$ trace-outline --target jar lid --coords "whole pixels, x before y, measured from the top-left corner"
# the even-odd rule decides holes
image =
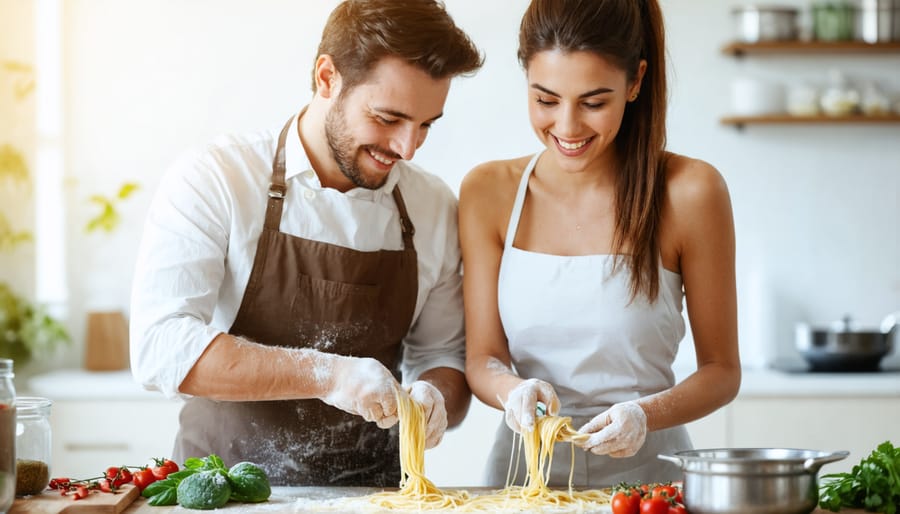
[[[10,359],[2,358],[0,361],[0,377],[14,377],[13,371],[14,361]]]
[[[45,409],[49,409],[53,402],[49,398],[41,397],[21,396],[16,398],[15,403],[17,411],[17,415],[22,415],[35,414]]]

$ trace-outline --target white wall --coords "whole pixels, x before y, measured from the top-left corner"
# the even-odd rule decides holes
[[[0,0],[0,145],[11,145],[30,162],[33,158],[35,125],[34,120],[35,107],[33,93],[20,99],[15,91],[26,83],[27,75],[8,69],[8,63],[30,63],[34,61],[35,49],[33,39],[33,13],[30,3],[13,0]],[[33,195],[33,184],[18,182],[0,174],[0,210],[14,232],[32,231],[34,222]],[[12,249],[0,247],[0,281],[7,282],[18,294],[30,296],[34,289],[33,270],[33,244],[25,243]]]
[[[878,80],[889,91],[900,94],[900,56],[754,57],[738,60],[720,54],[719,47],[731,37],[730,5],[717,0],[664,0],[670,54],[671,98],[669,124],[669,149],[707,160],[720,169],[730,185],[737,229],[742,356],[748,365],[763,365],[764,356],[791,357],[792,324],[801,320],[824,324],[848,312],[871,327],[889,312],[900,308],[900,144],[900,126],[761,126],[739,131],[717,123],[730,108],[730,81],[737,75],[825,83],[827,69],[837,66],[855,78]],[[238,0],[69,0],[65,1],[66,147],[70,188],[67,208],[72,327],[76,337],[82,333],[83,310],[94,308],[127,308],[130,273],[146,207],[161,175],[178,153],[224,132],[275,127],[309,99],[309,71],[324,20],[336,1],[304,2],[269,0],[249,4]],[[456,189],[465,173],[480,161],[526,154],[539,149],[526,117],[524,77],[515,59],[517,26],[527,1],[447,0],[448,9],[487,55],[485,67],[477,76],[456,81],[441,119],[416,159]],[[125,228],[112,234],[85,234],[83,226],[93,212],[85,199],[93,193],[112,194],[126,179],[139,181],[144,190],[124,205]],[[693,353],[688,339],[678,365],[691,366]]]
[[[64,0],[66,203],[40,207],[62,210],[66,220],[70,327],[77,343],[68,362],[80,363],[85,311],[106,308],[127,309],[133,263],[146,208],[164,170],[179,153],[224,132],[276,128],[308,100],[310,67],[324,20],[337,0]],[[860,79],[876,79],[893,94],[900,94],[900,56],[767,56],[737,60],[721,55],[719,49],[731,36],[730,7],[739,1],[703,0],[662,0],[668,24],[671,86],[669,149],[707,160],[723,172],[732,193],[737,233],[741,351],[745,364],[760,367],[769,356],[791,357],[792,324],[801,320],[824,324],[848,312],[870,327],[900,305],[900,125],[858,126],[759,126],[740,132],[717,123],[730,107],[730,82],[736,75],[824,83],[828,68],[837,67]],[[480,161],[532,153],[540,148],[530,129],[526,114],[524,77],[515,59],[517,26],[527,0],[446,0],[448,10],[486,53],[486,66],[478,75],[455,82],[446,109],[416,160],[445,179],[455,191],[465,173]],[[143,190],[123,205],[124,227],[111,234],[85,234],[84,225],[95,212],[86,199],[93,194],[111,195],[126,181],[139,181]],[[3,20],[31,22],[23,0],[0,0],[0,58],[28,58],[31,46]],[[476,404],[464,430],[448,433],[448,439],[464,439],[475,455],[491,440],[498,414]],[[11,264],[3,259],[2,279],[36,273],[20,258]],[[0,141],[17,128],[8,125],[6,104],[0,103]],[[688,337],[677,365],[690,367],[693,353]],[[900,363],[900,350],[888,362]]]

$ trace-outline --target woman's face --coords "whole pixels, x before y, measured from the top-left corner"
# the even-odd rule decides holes
[[[588,51],[565,52],[558,50],[547,50],[535,54],[528,63],[527,74],[529,90],[529,116],[534,131],[548,149],[548,153],[562,170],[580,171],[601,163],[610,156],[611,144],[619,130],[627,102],[639,89],[640,79],[628,83],[626,72],[599,55]]]

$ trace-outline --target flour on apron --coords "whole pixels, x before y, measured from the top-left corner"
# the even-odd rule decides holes
[[[417,257],[413,242],[414,227],[408,216],[398,185],[392,193],[400,214],[403,249],[366,252],[294,236],[279,231],[286,189],[284,143],[292,125],[292,116],[280,134],[274,160],[265,220],[242,304],[229,333],[265,345],[314,349],[323,352],[378,359],[399,378],[401,343],[409,329],[414,312],[418,288]],[[241,461],[253,461],[265,470],[273,485],[314,486],[398,486],[400,478],[398,428],[387,430],[315,399],[279,401],[227,402],[194,397],[186,401],[181,413],[174,455],[179,460],[216,453],[229,466]],[[317,373],[311,369],[298,369],[298,373]]]

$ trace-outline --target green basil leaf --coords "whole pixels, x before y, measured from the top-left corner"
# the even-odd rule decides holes
[[[176,481],[172,479],[166,478],[166,479],[154,482],[148,485],[141,493],[143,497],[149,498],[166,490],[175,488],[177,485]]]
[[[177,504],[177,489],[173,487],[174,488],[168,488],[153,496],[149,500],[149,504],[153,506],[169,506]]]

